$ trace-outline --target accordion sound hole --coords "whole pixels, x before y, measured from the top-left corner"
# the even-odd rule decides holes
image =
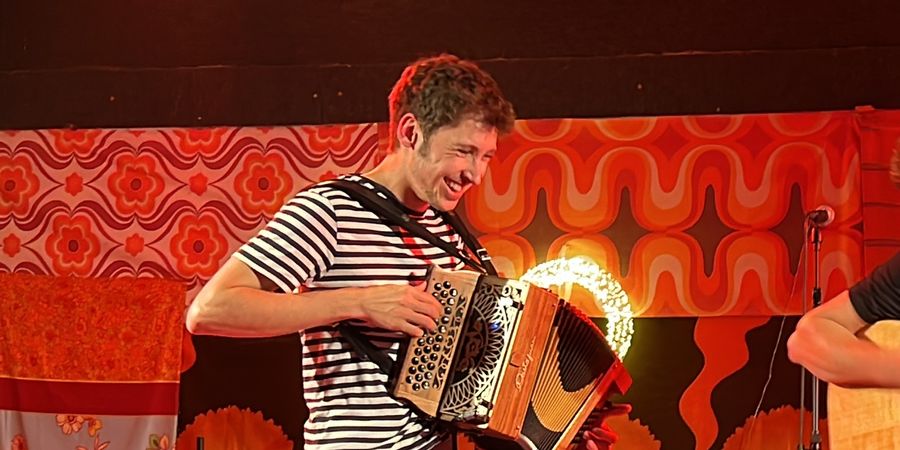
[[[516,309],[513,305],[521,300],[522,291],[508,285],[504,280],[493,277],[484,277],[477,287],[472,297],[468,316],[463,328],[461,341],[455,357],[454,368],[450,383],[450,387],[443,399],[441,409],[447,417],[477,422],[486,420],[492,408],[493,395],[497,387],[497,373],[501,368],[505,349],[516,319]]]
[[[488,327],[485,324],[484,318],[476,310],[476,319],[469,322],[469,326],[465,330],[463,339],[464,345],[461,349],[461,353],[458,362],[453,378],[457,380],[464,378],[473,370],[475,370],[481,363],[487,349],[485,345],[489,338],[487,334]]]

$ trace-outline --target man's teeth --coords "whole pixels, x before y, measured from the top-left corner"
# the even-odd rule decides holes
[[[447,179],[446,181],[451,190],[455,191],[459,191],[462,187],[462,185],[452,180]]]

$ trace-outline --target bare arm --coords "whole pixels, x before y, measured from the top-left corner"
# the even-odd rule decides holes
[[[186,323],[191,333],[237,337],[264,337],[286,334],[313,327],[333,324],[347,319],[358,319],[380,328],[401,331],[414,336],[422,335],[422,329],[435,329],[435,320],[441,313],[440,304],[424,291],[424,286],[390,285],[308,292],[297,294],[272,292],[264,287],[251,268],[232,256],[201,290],[188,309]]]
[[[857,333],[868,325],[857,313],[850,301],[849,291],[844,291],[833,299],[810,311],[800,319],[795,331],[788,340],[788,352],[790,360],[802,365],[819,378],[825,381],[842,386],[893,387],[900,387],[900,352],[881,348],[866,340],[857,337]]]

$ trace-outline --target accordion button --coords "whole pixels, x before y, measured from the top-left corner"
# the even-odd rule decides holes
[[[433,291],[440,291],[441,289],[441,285],[440,283],[436,283],[435,282]],[[435,292],[435,296],[437,293],[438,292]]]
[[[415,366],[411,366],[408,368],[408,372],[411,374],[415,374],[416,372],[416,368]]]
[[[434,363],[428,363],[427,366],[428,370],[429,370],[433,371],[436,367]],[[432,377],[432,373],[427,371],[425,375],[426,379],[430,379]]]
[[[426,343],[429,344],[429,345],[434,343],[434,338],[432,336],[428,336],[426,339]]]
[[[452,313],[452,308],[448,306],[444,308],[444,313],[448,315]]]
[[[414,354],[417,356],[422,355],[423,351],[421,347],[416,347],[414,350]]]
[[[442,334],[446,334],[447,332],[447,327],[443,325],[442,325],[438,327],[438,332]]]
[[[417,339],[417,344],[421,346],[421,345],[425,345],[425,340],[424,338],[421,338]]]
[[[448,296],[448,291],[444,290],[443,289],[440,293],[440,296],[443,298],[447,298]]]
[[[420,385],[418,383],[414,383],[412,386],[412,388],[414,391],[418,391],[420,389]]]
[[[414,357],[412,358],[411,359],[411,364],[416,365],[418,364],[419,359],[418,357]]]
[[[434,344],[432,347],[433,351],[436,352],[440,352],[441,348],[442,348],[440,344]]]
[[[429,355],[429,359],[432,361],[436,361],[438,359],[438,355],[436,353],[432,353]]]
[[[431,347],[427,346],[422,348],[425,354],[427,354],[431,352]]]
[[[450,289],[451,287],[451,283],[448,281],[444,281],[443,283],[443,287],[446,289]]]
[[[407,376],[406,379],[406,383],[412,383],[413,379],[411,376]]]
[[[423,377],[424,376],[420,373],[415,375],[415,380],[418,381],[422,381]]]
[[[450,296],[455,297],[458,293],[459,292],[455,289],[450,289],[449,292]]]
[[[429,389],[430,387],[430,383],[428,381],[424,381],[422,384],[422,388],[425,389]]]
[[[455,304],[455,299],[456,298],[452,297],[447,300],[447,304],[451,306]]]
[[[421,372],[425,372],[426,371],[426,367],[424,364],[420,364],[417,369]],[[421,379],[418,377],[421,377],[421,373],[419,373],[416,375],[417,379]]]
[[[441,317],[441,321],[444,325],[445,324],[449,323],[450,319],[448,316],[443,316]]]
[[[442,342],[444,338],[443,335],[439,334],[434,337],[434,341],[438,343]]]

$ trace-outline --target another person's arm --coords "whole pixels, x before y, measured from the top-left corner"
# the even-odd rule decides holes
[[[788,352],[791,360],[802,365],[819,378],[830,383],[845,386],[867,386],[900,387],[900,351],[884,349],[855,335],[866,326],[880,320],[900,319],[900,254],[886,264],[879,267],[866,279],[804,315],[799,322],[796,330],[788,340]]]

